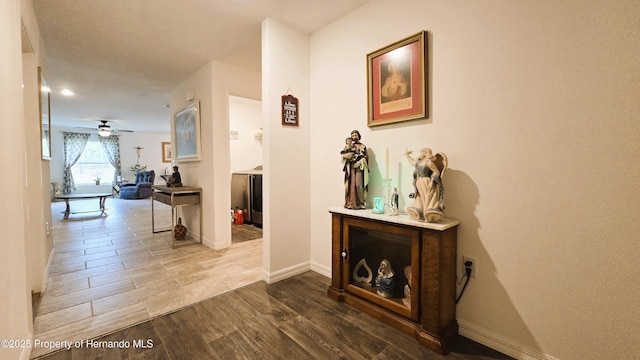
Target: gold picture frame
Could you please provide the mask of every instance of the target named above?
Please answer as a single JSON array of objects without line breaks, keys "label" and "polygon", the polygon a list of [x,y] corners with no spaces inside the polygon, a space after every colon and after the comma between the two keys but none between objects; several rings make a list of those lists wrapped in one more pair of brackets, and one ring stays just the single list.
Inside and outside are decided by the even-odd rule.
[{"label": "gold picture frame", "polygon": [[164,163],[168,163],[172,161],[172,155],[171,142],[162,142],[162,162]]},{"label": "gold picture frame", "polygon": [[367,55],[368,127],[424,118],[428,116],[427,99],[428,80],[426,63],[427,34],[425,30]]}]

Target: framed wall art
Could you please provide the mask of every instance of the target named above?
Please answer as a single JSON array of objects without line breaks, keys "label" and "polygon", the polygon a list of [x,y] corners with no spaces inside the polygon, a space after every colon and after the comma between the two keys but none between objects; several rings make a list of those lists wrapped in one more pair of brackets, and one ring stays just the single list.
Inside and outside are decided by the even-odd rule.
[{"label": "framed wall art", "polygon": [[421,32],[378,50],[367,55],[368,124],[369,127],[428,117],[427,100],[427,69],[425,59],[425,55],[427,47],[427,31]]},{"label": "framed wall art", "polygon": [[178,112],[173,116],[172,123],[173,152],[171,155],[173,156],[172,160],[181,161],[199,161],[201,154],[200,125],[200,115],[199,102],[195,101],[182,110]]},{"label": "framed wall art", "polygon": [[165,163],[171,162],[172,158],[171,143],[169,142],[162,142],[162,162]]},{"label": "framed wall art", "polygon": [[51,160],[51,145],[50,122],[50,90],[47,85],[41,68],[38,66],[38,80],[40,117],[41,148],[41,156],[43,160]]}]

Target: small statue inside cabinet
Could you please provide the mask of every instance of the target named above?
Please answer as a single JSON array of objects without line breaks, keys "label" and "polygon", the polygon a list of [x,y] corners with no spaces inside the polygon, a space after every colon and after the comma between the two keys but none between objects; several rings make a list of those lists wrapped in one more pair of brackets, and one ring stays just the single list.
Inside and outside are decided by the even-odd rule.
[{"label": "small statue inside cabinet", "polygon": [[385,259],[381,261],[378,271],[378,274],[376,278],[376,285],[378,286],[377,293],[379,295],[386,298],[390,298],[394,297],[395,293],[395,289],[396,283],[395,274],[389,260]]},{"label": "small statue inside cabinet", "polygon": [[444,173],[448,166],[448,161],[445,153],[437,153],[433,156],[431,148],[421,148],[418,158],[414,159],[411,155],[412,151],[406,150],[405,155],[410,164],[414,167],[413,178],[414,192],[409,196],[415,201],[406,209],[410,218],[415,220],[436,223],[442,221],[444,214],[444,190],[442,179]]},{"label": "small statue inside cabinet", "polygon": [[405,297],[401,300],[406,307],[411,308],[411,278],[412,280],[411,271],[411,266],[406,266],[404,269],[404,274],[407,279],[407,283],[404,287],[403,292]]}]

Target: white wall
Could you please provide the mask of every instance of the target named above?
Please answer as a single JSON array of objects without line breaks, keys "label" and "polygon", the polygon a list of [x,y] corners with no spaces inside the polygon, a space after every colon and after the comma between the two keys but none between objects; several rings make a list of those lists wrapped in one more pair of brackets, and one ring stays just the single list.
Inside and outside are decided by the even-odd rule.
[{"label": "white wall", "polygon": [[53,241],[52,234],[52,221],[50,207],[49,182],[49,175],[50,161],[42,159],[41,146],[41,127],[39,75],[38,67],[42,68],[46,77],[46,67],[39,29],[32,6],[30,1],[24,1],[21,8],[21,17],[23,25],[22,39],[23,45],[22,52],[23,115],[25,122],[26,172],[27,186],[29,190],[27,194],[27,241],[26,245],[28,282],[31,292],[43,292],[46,287],[46,270],[52,256]]},{"label": "white wall", "polygon": [[[26,129],[27,120],[23,111],[23,70],[21,44],[21,2],[16,0],[0,2],[0,96],[4,104],[0,108],[0,114],[3,130],[0,134],[0,160],[8,167],[7,172],[10,176],[10,181],[0,190],[5,204],[0,211],[0,227],[2,232],[0,238],[2,249],[0,257],[0,298],[3,305],[0,309],[0,339],[30,339],[32,335],[30,292],[31,288],[27,273],[27,233],[28,219]],[[3,346],[0,350],[0,357],[8,359],[26,359],[29,353],[28,349],[10,348]],[[28,159],[39,163],[40,159]]]},{"label": "white wall", "polygon": [[49,175],[42,172],[44,168],[48,169],[49,161],[41,160],[41,141],[40,124],[41,120],[39,110],[38,61],[36,53],[24,53],[23,58],[23,87],[24,115],[26,122],[26,157],[33,161],[27,161],[27,186],[29,190],[27,206],[28,212],[27,241],[27,261],[29,281],[33,292],[43,292],[45,287],[45,278],[44,273],[52,247],[52,237],[46,235],[46,226],[51,227],[50,198],[44,198],[43,180],[46,185]]},{"label": "white wall", "polygon": [[262,113],[262,105],[260,101],[234,96],[229,96],[229,125],[230,131],[236,131],[237,135],[237,139],[230,138],[230,169],[231,173],[254,168],[262,163],[263,156],[262,139],[256,139],[256,134],[258,134],[263,126]]},{"label": "white wall", "polygon": [[[122,176],[129,181],[135,181],[135,174],[128,169],[135,164],[137,159],[137,154],[134,148],[139,146],[143,148],[140,155],[140,165],[147,165],[147,170],[154,170],[156,174],[155,184],[165,185],[165,181],[160,176],[166,173],[171,174],[173,170],[170,162],[162,162],[162,142],[171,142],[171,134],[136,132],[134,133],[120,133],[120,140],[122,172]],[[164,120],[169,122],[169,119]]]},{"label": "white wall", "polygon": [[[406,147],[414,150],[427,145],[448,155],[451,167],[445,175],[447,216],[461,220],[457,253],[477,257],[478,275],[471,282],[456,310],[462,333],[519,358],[598,359],[639,357],[640,313],[637,306],[640,289],[635,283],[640,273],[636,260],[640,247],[637,236],[640,231],[638,179],[640,175],[640,124],[636,117],[640,102],[640,49],[638,45],[640,9],[634,1],[583,2],[419,1],[372,1],[313,35],[311,43],[311,166],[311,261],[330,267],[330,216],[325,209],[343,203],[342,174],[338,154],[349,131],[358,128],[371,152],[372,197],[380,187],[380,166],[385,147],[390,149],[392,176],[406,205],[411,183],[411,169],[401,156]],[[429,31],[429,119],[369,129],[366,125],[366,54],[424,29]]]},{"label": "white wall", "polygon": [[[194,92],[200,103],[202,155],[200,161],[186,162],[178,162],[184,185],[202,187],[203,243],[214,249],[228,247],[231,243],[231,228],[229,224],[229,208],[231,200],[230,189],[231,174],[230,169],[228,97],[232,95],[254,99],[260,99],[260,74],[212,61],[204,66],[172,91],[170,106],[172,115],[186,107],[187,93]],[[184,210],[188,215],[182,221],[198,221],[197,212],[185,206]],[[193,230],[197,227],[190,223],[186,225]]]},{"label": "white wall", "polygon": [[[309,269],[310,249],[309,239],[310,233],[310,215],[309,200],[311,191],[310,132],[312,121],[309,110],[310,99],[309,82],[309,36],[292,29],[272,19],[265,19],[262,25],[262,64],[264,135],[263,143],[265,154],[263,189],[264,226],[263,241],[265,249],[264,260],[264,278],[269,282]],[[299,127],[282,126],[281,109],[281,96],[289,91],[300,100]]]}]

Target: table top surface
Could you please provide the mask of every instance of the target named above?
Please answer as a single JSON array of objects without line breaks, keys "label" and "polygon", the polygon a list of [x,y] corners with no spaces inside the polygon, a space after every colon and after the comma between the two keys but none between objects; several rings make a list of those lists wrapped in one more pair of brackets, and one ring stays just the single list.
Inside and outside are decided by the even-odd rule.
[{"label": "table top surface", "polygon": [[404,225],[435,230],[439,231],[443,231],[460,224],[460,220],[445,218],[439,223],[431,223],[410,219],[406,213],[399,214],[395,216],[391,216],[387,214],[376,214],[370,209],[356,210],[346,209],[342,207],[332,207],[327,210],[331,213],[336,213],[345,215],[373,220],[386,222]]},{"label": "table top surface", "polygon": [[79,194],[81,193],[64,194],[55,196],[55,198],[60,199],[75,199],[92,198],[103,197],[112,196],[112,192],[106,192],[104,193],[91,193]]},{"label": "table top surface", "polygon": [[153,185],[152,187],[153,189],[161,192],[170,193],[199,193],[203,190],[202,189],[198,187],[186,186],[175,187],[171,187],[164,185]]}]

